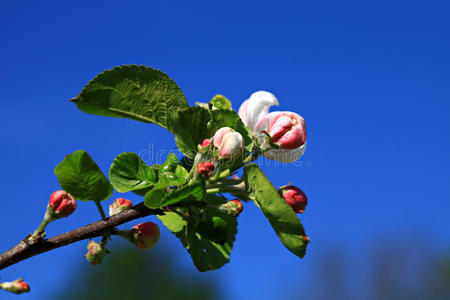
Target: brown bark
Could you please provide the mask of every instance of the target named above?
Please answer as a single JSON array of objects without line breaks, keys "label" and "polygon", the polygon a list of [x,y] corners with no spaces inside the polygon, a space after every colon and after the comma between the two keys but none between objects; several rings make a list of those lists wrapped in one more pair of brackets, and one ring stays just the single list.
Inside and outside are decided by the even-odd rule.
[{"label": "brown bark", "polygon": [[107,232],[117,226],[132,220],[150,215],[161,214],[162,210],[152,210],[145,207],[143,203],[141,203],[121,213],[105,219],[50,238],[35,242],[29,241],[28,237],[27,237],[14,247],[0,255],[0,270],[26,259],[45,252],[70,244],[83,240],[92,238],[104,235]]}]

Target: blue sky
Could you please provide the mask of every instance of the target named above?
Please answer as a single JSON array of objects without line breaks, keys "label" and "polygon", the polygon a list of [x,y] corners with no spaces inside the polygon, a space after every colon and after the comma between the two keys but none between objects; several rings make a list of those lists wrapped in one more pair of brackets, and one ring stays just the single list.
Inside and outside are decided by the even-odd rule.
[{"label": "blue sky", "polygon": [[[405,236],[426,235],[439,253],[449,253],[450,230],[449,221],[450,143],[450,4],[445,1],[277,1],[228,1],[224,4],[204,2],[87,1],[67,2],[5,1],[0,4],[0,113],[0,152],[2,159],[0,178],[3,211],[0,221],[3,231],[1,246],[5,251],[38,225],[51,192],[59,187],[52,170],[67,154],[79,149],[87,150],[106,172],[115,156],[124,151],[141,152],[152,144],[155,149],[174,150],[175,144],[172,135],[161,128],[124,119],[106,118],[84,114],[68,101],[79,93],[82,87],[99,72],[120,64],[141,64],[161,69],[171,76],[183,90],[190,104],[210,99],[216,93],[225,94],[236,108],[255,90],[267,90],[275,94],[280,102],[279,110],[293,110],[305,118],[308,130],[308,147],[299,165],[263,166],[275,187],[291,182],[305,190],[310,202],[301,219],[312,241],[304,260],[300,260],[283,248],[261,213],[249,204],[240,218],[239,231],[230,264],[219,271],[198,275],[202,277],[212,276],[236,287],[227,294],[235,299],[247,299],[251,296],[274,300],[288,281],[304,288],[304,279],[314,273],[319,253],[331,251],[331,245],[353,254],[353,265],[366,261],[367,250],[387,236]],[[27,299],[42,299],[53,287],[55,280],[72,281],[70,270],[84,262],[85,243],[81,242],[13,266],[1,272],[1,278],[7,280],[22,276],[32,285],[33,292],[21,297]],[[48,234],[53,235],[96,220],[97,213],[92,203],[80,203],[76,214],[49,227]],[[194,268],[178,241],[166,230],[162,230],[161,243],[179,254],[179,266],[183,271]],[[137,196],[126,195],[137,203]],[[43,267],[49,279],[42,277]]]}]

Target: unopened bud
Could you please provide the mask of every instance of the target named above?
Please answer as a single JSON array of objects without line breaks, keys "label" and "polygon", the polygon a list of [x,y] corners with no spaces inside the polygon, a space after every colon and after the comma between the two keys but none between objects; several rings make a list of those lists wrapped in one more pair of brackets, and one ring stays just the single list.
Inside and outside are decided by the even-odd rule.
[{"label": "unopened bud", "polygon": [[211,143],[210,139],[204,139],[201,144],[201,146],[200,144],[201,148],[205,147],[210,145]]},{"label": "unopened bud", "polygon": [[285,199],[287,204],[293,209],[295,213],[303,213],[307,204],[307,198],[305,194],[302,190],[297,187],[290,185],[285,185],[287,186],[283,186],[278,189],[279,194]]},{"label": "unopened bud", "polygon": [[109,216],[112,216],[122,212],[132,207],[132,203],[131,201],[124,198],[118,198],[114,200],[114,201],[109,207]]},{"label": "unopened bud", "polygon": [[222,142],[219,148],[219,156],[222,158],[230,158],[231,160],[235,160],[242,152],[244,147],[244,143],[243,138],[241,134],[237,132],[229,132],[223,136]]},{"label": "unopened bud", "polygon": [[206,161],[199,163],[197,167],[197,173],[200,175],[207,176],[211,176],[213,172],[215,169],[215,167],[213,163],[209,161]]},{"label": "unopened bud", "polygon": [[62,190],[59,190],[52,193],[48,204],[47,211],[50,216],[54,219],[59,218],[66,217],[70,215],[76,210],[77,204],[74,198],[68,193]]},{"label": "unopened bud", "polygon": [[21,278],[11,282],[6,282],[0,283],[0,289],[11,292],[16,294],[20,294],[25,293],[30,291],[30,288],[28,284]]},{"label": "unopened bud", "polygon": [[243,211],[243,206],[240,200],[236,199],[232,199],[234,200],[229,201],[224,204],[221,205],[219,209],[223,211],[236,217]]},{"label": "unopened bud", "polygon": [[218,148],[221,146],[222,142],[224,136],[229,133],[234,131],[232,128],[228,127],[223,127],[218,130],[217,130],[215,134],[214,133],[213,142],[215,147]]},{"label": "unopened bud", "polygon": [[153,248],[159,240],[160,236],[160,232],[159,228],[156,223],[150,222],[147,222],[136,225],[130,231],[130,240],[139,248],[143,250],[147,250]]},{"label": "unopened bud", "polygon": [[90,240],[87,247],[88,251],[85,256],[85,257],[89,262],[91,265],[95,265],[100,264],[105,256],[108,252],[108,251],[104,242],[100,244],[92,240]]}]

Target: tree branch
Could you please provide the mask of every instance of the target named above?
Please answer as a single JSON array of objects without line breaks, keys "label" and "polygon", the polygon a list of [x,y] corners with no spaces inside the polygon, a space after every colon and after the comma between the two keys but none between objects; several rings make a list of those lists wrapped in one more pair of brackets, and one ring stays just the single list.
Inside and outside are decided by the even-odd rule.
[{"label": "tree branch", "polygon": [[33,243],[29,241],[27,237],[11,249],[0,255],[0,270],[26,259],[45,252],[70,244],[83,240],[93,238],[98,236],[102,236],[105,231],[132,220],[150,215],[162,214],[162,211],[157,209],[155,210],[149,209],[141,202],[135,206],[121,213],[105,219],[53,237]]}]

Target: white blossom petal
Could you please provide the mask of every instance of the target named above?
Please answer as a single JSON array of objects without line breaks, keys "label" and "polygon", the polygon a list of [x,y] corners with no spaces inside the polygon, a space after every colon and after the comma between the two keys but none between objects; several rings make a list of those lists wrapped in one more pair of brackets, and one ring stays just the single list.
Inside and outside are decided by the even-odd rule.
[{"label": "white blossom petal", "polygon": [[268,112],[270,107],[274,105],[279,105],[277,98],[273,94],[269,92],[263,91],[259,91],[252,94],[248,100],[248,103],[246,109],[247,112],[246,117],[246,124],[252,132],[255,132],[256,126],[259,120],[265,116]]}]

